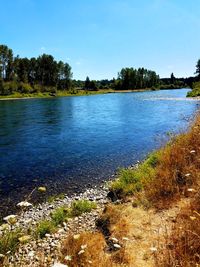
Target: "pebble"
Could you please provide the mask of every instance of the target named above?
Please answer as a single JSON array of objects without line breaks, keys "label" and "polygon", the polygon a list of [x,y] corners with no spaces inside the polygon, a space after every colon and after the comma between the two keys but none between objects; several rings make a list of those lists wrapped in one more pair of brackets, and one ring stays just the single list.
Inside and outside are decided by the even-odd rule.
[{"label": "pebble", "polygon": [[[73,239],[78,240],[80,237],[80,232],[85,231],[90,231],[96,229],[95,221],[99,214],[104,209],[104,204],[110,202],[107,198],[108,190],[105,185],[101,185],[101,187],[96,187],[91,189],[87,189],[84,193],[77,195],[75,194],[71,197],[65,196],[64,199],[50,203],[46,203],[40,204],[36,207],[32,206],[28,209],[24,210],[19,216],[15,215],[10,215],[4,218],[8,223],[0,226],[0,233],[12,228],[14,230],[19,227],[25,231],[36,226],[40,220],[44,220],[49,217],[53,210],[58,208],[64,205],[69,206],[74,200],[89,199],[97,201],[98,206],[97,210],[93,210],[89,213],[82,214],[81,216],[69,219],[67,222],[63,222],[55,234],[46,234],[45,238],[36,240],[26,240],[29,242],[27,243],[19,245],[19,249],[13,255],[8,251],[5,256],[8,260],[10,266],[32,266],[37,267],[41,266],[41,261],[43,262],[42,266],[63,267],[68,267],[58,261],[59,257],[59,250],[63,239],[66,239],[66,231],[70,231],[73,235]],[[79,253],[79,255],[84,253],[87,248],[87,244],[82,244]],[[116,238],[114,242],[117,249],[121,248]],[[9,225],[9,219],[15,221],[15,224]]]}]

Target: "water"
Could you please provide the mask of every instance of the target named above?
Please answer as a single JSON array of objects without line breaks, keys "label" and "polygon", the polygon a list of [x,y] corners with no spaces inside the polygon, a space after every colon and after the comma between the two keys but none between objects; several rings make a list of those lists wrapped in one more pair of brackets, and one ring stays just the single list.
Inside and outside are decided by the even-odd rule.
[{"label": "water", "polygon": [[[94,185],[107,178],[121,166],[127,166],[143,158],[147,153],[161,145],[167,132],[177,132],[185,128],[188,124],[188,119],[193,116],[198,106],[198,101],[185,99],[187,89],[171,90],[134,93],[122,93],[90,96],[19,100],[0,101],[0,191],[1,197],[0,208],[2,214],[10,213],[18,201],[22,200],[37,186],[46,186],[50,195],[61,192],[72,193],[83,190],[86,186]],[[35,199],[42,196],[36,194]]]}]

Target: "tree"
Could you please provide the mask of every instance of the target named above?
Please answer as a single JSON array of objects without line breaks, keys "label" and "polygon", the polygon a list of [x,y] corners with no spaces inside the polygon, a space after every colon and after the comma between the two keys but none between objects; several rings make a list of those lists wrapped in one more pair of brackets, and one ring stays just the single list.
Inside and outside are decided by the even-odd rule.
[{"label": "tree", "polygon": [[172,72],[170,79],[171,84],[175,84],[175,79],[176,79],[173,73]]},{"label": "tree", "polygon": [[13,70],[12,69],[13,58],[13,54],[12,50],[7,47],[9,46],[4,45],[0,45],[0,77],[5,80],[7,80],[11,79],[11,75]]},{"label": "tree", "polygon": [[197,62],[196,66],[196,70],[195,75],[196,73],[199,80],[200,78],[200,58]]},{"label": "tree", "polygon": [[86,90],[90,89],[90,80],[88,76],[87,75],[85,82],[84,87]]}]

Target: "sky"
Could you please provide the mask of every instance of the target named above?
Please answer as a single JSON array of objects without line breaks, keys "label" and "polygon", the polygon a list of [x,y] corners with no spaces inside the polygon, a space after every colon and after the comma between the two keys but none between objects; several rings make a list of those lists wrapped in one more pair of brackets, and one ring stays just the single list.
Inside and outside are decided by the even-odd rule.
[{"label": "sky", "polygon": [[176,77],[186,77],[194,75],[196,62],[200,57],[200,0],[194,0],[75,0],[0,0],[1,13],[0,18],[0,44],[5,44],[13,49],[14,55],[20,55],[20,57],[36,57],[44,53],[53,55],[56,60],[61,60],[70,64],[73,72],[73,78],[84,80],[88,76],[92,79],[112,79],[124,67],[131,67],[136,68],[143,67],[156,71],[162,77],[169,77],[172,71]]}]

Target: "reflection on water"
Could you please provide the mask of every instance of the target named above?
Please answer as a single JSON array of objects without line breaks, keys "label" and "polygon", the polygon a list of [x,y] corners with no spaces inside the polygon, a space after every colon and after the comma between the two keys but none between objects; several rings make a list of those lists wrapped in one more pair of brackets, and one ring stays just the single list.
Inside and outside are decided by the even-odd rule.
[{"label": "reflection on water", "polygon": [[46,99],[33,99],[13,101],[0,101],[0,179],[1,207],[8,205],[8,212],[18,200],[22,200],[35,186],[46,185],[49,193],[55,193],[63,191],[70,193],[80,190],[85,186],[93,185],[107,178],[120,166],[127,166],[142,158],[150,151],[158,146],[162,136],[167,132],[172,131],[176,132],[186,127],[188,122],[184,119],[192,116],[197,108],[198,101],[184,99],[188,89],[173,90],[133,93],[124,93],[76,97],[69,97]]}]

